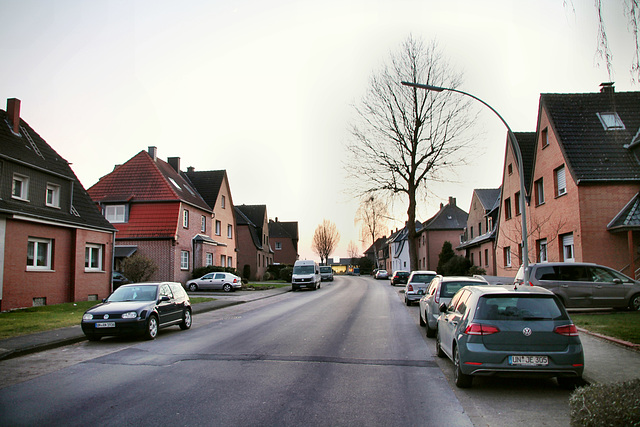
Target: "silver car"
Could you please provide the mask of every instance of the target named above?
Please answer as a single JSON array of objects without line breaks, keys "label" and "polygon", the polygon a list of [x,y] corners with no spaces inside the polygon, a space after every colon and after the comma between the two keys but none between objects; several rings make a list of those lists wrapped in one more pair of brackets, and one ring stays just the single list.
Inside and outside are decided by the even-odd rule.
[{"label": "silver car", "polygon": [[437,273],[434,271],[412,271],[405,286],[404,299],[407,306],[411,305],[414,302],[419,301],[422,296],[426,293],[426,290],[432,279],[436,277]]},{"label": "silver car", "polygon": [[464,286],[481,285],[488,285],[488,282],[480,278],[476,278],[461,276],[450,276],[444,277],[438,274],[431,282],[425,294],[420,300],[419,320],[421,326],[426,326],[426,336],[431,338],[435,337],[437,328],[437,321],[440,314],[439,307],[443,303],[448,305],[455,293]]},{"label": "silver car", "polygon": [[186,289],[193,292],[202,289],[223,290],[224,292],[228,292],[241,289],[242,285],[241,278],[233,274],[224,272],[210,272],[199,278],[190,280],[185,285]]},{"label": "silver car", "polygon": [[[634,310],[640,310],[640,283],[611,268],[591,263],[556,262],[554,263],[538,263],[529,265],[529,285],[539,286],[550,290],[559,297],[564,306],[568,308],[627,308]],[[522,284],[524,277],[524,271],[522,266],[516,275],[515,282]]]}]

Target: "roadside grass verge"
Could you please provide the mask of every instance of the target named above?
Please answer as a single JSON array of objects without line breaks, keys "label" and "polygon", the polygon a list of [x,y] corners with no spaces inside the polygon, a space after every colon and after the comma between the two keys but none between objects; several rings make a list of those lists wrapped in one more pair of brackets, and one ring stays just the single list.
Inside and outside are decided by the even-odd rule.
[{"label": "roadside grass verge", "polygon": [[628,311],[626,312],[596,313],[590,314],[570,314],[571,318],[577,326],[593,332],[616,338],[636,344],[640,344],[640,311]]},{"label": "roadside grass verge", "polygon": [[253,283],[243,284],[242,290],[264,290],[280,288],[290,286],[290,283],[284,282],[262,282],[260,283]]},{"label": "roadside grass verge", "polygon": [[[53,305],[20,309],[0,313],[0,339],[4,339],[39,332],[77,325],[81,322],[82,316],[87,309],[99,303],[99,301],[83,301],[79,302],[59,304]],[[214,298],[198,297],[190,298],[192,304],[214,300]]]}]

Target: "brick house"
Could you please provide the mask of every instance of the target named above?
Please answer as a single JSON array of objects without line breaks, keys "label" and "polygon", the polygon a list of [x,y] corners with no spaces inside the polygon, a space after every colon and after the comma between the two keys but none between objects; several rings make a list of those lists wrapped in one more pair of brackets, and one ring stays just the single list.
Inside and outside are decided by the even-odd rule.
[{"label": "brick house", "polygon": [[111,290],[112,259],[115,229],[100,213],[66,161],[33,130],[20,116],[20,99],[8,99],[6,111],[0,111],[0,310],[77,301],[99,300],[108,296]]},{"label": "brick house", "polygon": [[385,236],[379,238],[364,252],[364,256],[370,259],[374,265],[374,269],[384,268],[386,264],[384,258],[378,258],[383,254],[379,251],[385,243],[389,239]]},{"label": "brick house", "polygon": [[464,251],[466,257],[470,260],[472,264],[485,269],[487,275],[496,275],[495,247],[495,239],[497,219],[499,209],[501,188],[495,189],[475,189],[472,196],[467,223],[463,236],[463,241],[456,249],[460,251]]},{"label": "brick house", "polygon": [[299,235],[298,232],[298,222],[280,222],[276,216],[275,221],[269,220],[268,226],[270,241],[273,246],[274,251],[273,258],[273,263],[292,265],[299,259],[298,248]]},{"label": "brick house", "polygon": [[441,203],[440,210],[432,217],[423,223],[423,227],[417,234],[416,241],[417,239],[418,270],[436,270],[444,241],[450,241],[457,255],[464,255],[464,252],[456,249],[460,242],[461,236],[467,224],[468,214],[456,205],[456,199],[449,196],[449,202],[445,205]]},{"label": "brick house", "polygon": [[158,268],[150,280],[185,282],[190,279],[193,269],[206,265],[210,261],[216,259],[218,244],[211,234],[213,211],[198,193],[193,186],[180,172],[180,158],[172,157],[166,162],[158,158],[156,147],[149,147],[148,152],[143,150],[102,178],[87,191],[93,200],[100,207],[104,215],[116,229],[116,253],[121,250],[118,255],[129,255],[136,252],[155,261]]},{"label": "brick house", "polygon": [[[541,94],[537,124],[535,148],[528,188],[530,204],[527,210],[529,258],[530,262],[561,261],[593,262],[609,266],[632,276],[637,275],[640,240],[640,145],[638,140],[640,133],[640,92],[617,92],[611,83],[602,84],[600,93],[572,94]],[[498,247],[505,254],[510,241],[517,240],[518,220],[502,212],[500,216]],[[498,274],[514,276],[520,264],[520,259],[503,255],[502,262],[498,261]],[[506,176],[503,180],[503,197],[515,197],[513,179]],[[503,202],[502,209],[509,209]]]},{"label": "brick house", "polygon": [[237,240],[235,211],[228,178],[226,170],[202,171],[195,171],[194,167],[189,167],[183,175],[193,186],[212,210],[212,229],[209,235],[215,240],[215,249],[205,261],[205,265],[211,265],[222,266],[237,269]]},{"label": "brick house", "polygon": [[238,262],[238,270],[241,275],[251,280],[261,280],[267,270],[268,265],[273,263],[274,252],[270,246],[267,210],[266,205],[242,205],[240,206],[235,206],[237,226]]}]

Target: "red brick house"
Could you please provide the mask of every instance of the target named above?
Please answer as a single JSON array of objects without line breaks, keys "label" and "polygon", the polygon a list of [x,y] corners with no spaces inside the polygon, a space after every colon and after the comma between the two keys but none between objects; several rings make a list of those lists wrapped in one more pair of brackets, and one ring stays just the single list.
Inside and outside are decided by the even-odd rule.
[{"label": "red brick house", "polygon": [[276,216],[275,221],[269,219],[268,228],[271,245],[274,250],[273,259],[273,263],[292,265],[299,259],[298,246],[299,237],[298,232],[298,222],[280,222]]},{"label": "red brick house", "polygon": [[[527,210],[529,258],[530,262],[561,261],[593,262],[609,266],[632,276],[637,275],[640,246],[640,150],[640,92],[616,92],[612,83],[603,84],[599,93],[574,94],[542,94],[540,98],[535,147],[527,189],[530,202]],[[497,249],[505,254],[508,247],[518,240],[519,220],[513,216],[508,218],[507,205],[503,202]],[[502,256],[498,263],[499,275],[511,276],[515,274],[520,264],[519,258]],[[516,199],[515,173],[510,177],[505,170],[503,181],[503,197]],[[512,163],[512,156],[507,156],[505,165]]]},{"label": "red brick house", "polygon": [[137,252],[155,261],[158,268],[151,280],[175,281],[184,283],[189,279],[194,268],[207,265],[208,260],[216,259],[218,244],[211,234],[213,211],[198,193],[193,186],[180,172],[180,158],[174,157],[165,162],[158,158],[156,147],[149,147],[148,152],[142,151],[123,164],[116,166],[112,172],[102,178],[88,190],[89,195],[100,207],[104,215],[116,229],[116,252],[121,249],[120,255],[128,255]]},{"label": "red brick house", "polygon": [[9,99],[6,112],[0,109],[0,310],[77,301],[99,300],[108,296],[111,290],[112,259],[115,229],[100,213],[66,161],[33,130],[20,116],[20,99]]},{"label": "red brick house", "polygon": [[467,224],[468,214],[456,205],[456,199],[449,196],[449,203],[445,205],[441,203],[440,210],[432,217],[423,223],[423,227],[417,234],[418,270],[436,270],[444,242],[450,241],[457,255],[464,255],[464,251],[456,249],[459,245],[461,240],[461,236]]},{"label": "red brick house", "polygon": [[238,244],[238,270],[241,275],[251,280],[261,280],[267,270],[268,265],[273,264],[274,252],[270,246],[267,210],[266,205],[242,205],[240,206],[235,206],[236,213]]}]

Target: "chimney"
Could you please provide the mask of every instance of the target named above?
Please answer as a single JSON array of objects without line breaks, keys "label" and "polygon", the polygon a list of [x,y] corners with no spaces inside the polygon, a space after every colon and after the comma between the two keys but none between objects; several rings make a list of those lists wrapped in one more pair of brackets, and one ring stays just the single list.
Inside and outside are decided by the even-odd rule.
[{"label": "chimney", "polygon": [[442,210],[444,206],[443,203],[440,203],[440,210]]},{"label": "chimney", "polygon": [[180,172],[180,157],[169,157],[168,160],[169,165],[177,172]]},{"label": "chimney", "polygon": [[7,99],[7,112],[9,124],[12,130],[15,134],[19,134],[20,116],[20,109],[21,101],[15,98]]},{"label": "chimney", "polygon": [[148,153],[155,162],[157,159],[157,147],[153,146],[149,146],[148,149]]},{"label": "chimney", "polygon": [[277,224],[278,220],[278,217],[275,217],[275,221]]},{"label": "chimney", "polygon": [[456,198],[450,196],[449,199],[449,205],[452,206],[456,206]]},{"label": "chimney", "polygon": [[195,170],[196,169],[192,166],[190,166],[187,168],[187,172],[189,173],[193,173]]},{"label": "chimney", "polygon": [[611,94],[615,93],[614,82],[604,82],[600,84],[600,93],[604,93]]}]

